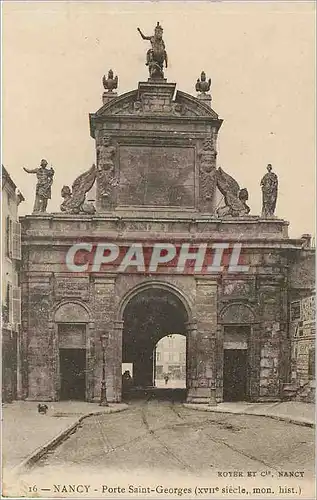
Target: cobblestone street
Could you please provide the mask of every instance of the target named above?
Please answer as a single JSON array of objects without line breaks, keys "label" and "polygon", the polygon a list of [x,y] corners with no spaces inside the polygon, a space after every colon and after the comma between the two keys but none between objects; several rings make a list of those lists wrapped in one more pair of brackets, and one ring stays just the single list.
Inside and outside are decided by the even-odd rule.
[{"label": "cobblestone street", "polygon": [[[34,467],[22,476],[25,492],[34,485],[39,489],[44,488],[47,496],[58,493],[54,488],[62,488],[64,484],[90,484],[89,496],[98,495],[97,491],[103,496],[115,493],[110,489],[118,486],[128,488],[151,484],[175,484],[175,477],[179,485],[185,486],[190,480],[206,481],[215,486],[245,485],[248,470],[256,474],[251,481],[252,488],[263,484],[267,488],[272,484],[283,487],[287,485],[312,489],[314,465],[314,429],[256,416],[220,414],[194,411],[173,402],[150,400],[131,403],[130,409],[118,414],[92,416],[84,421],[80,429]],[[295,473],[295,477],[289,478],[289,472]],[[234,470],[237,477],[231,477]],[[270,490],[265,497],[270,498]]]}]

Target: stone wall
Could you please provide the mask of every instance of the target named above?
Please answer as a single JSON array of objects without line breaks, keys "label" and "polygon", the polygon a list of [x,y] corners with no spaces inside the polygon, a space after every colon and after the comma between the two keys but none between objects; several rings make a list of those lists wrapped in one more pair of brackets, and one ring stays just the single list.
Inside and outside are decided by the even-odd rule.
[{"label": "stone wall", "polygon": [[306,402],[313,402],[315,399],[315,374],[314,370],[315,342],[315,307],[314,303],[315,297],[312,293],[315,293],[315,249],[308,247],[290,256],[289,289],[289,337],[291,341],[290,358],[290,366],[289,375],[284,393],[285,397]]},{"label": "stone wall", "polygon": [[301,252],[290,253],[289,258],[290,267],[289,268],[289,285],[290,301],[302,298],[308,296],[315,288],[315,249],[311,248],[301,249]]},{"label": "stone wall", "polygon": [[[109,401],[119,401],[121,397],[121,375],[123,311],[130,297],[145,287],[165,287],[177,296],[184,305],[188,318],[187,330],[188,352],[187,382],[190,400],[207,400],[214,389],[218,401],[222,401],[223,357],[224,328],[226,324],[248,325],[251,331],[248,346],[249,372],[248,395],[251,400],[276,400],[281,397],[283,384],[288,381],[290,372],[290,343],[288,323],[289,266],[287,246],[295,254],[301,251],[302,240],[288,240],[284,221],[262,221],[256,218],[216,221],[210,218],[204,224],[196,217],[163,216],[152,219],[141,217],[62,216],[57,215],[28,216],[23,219],[23,272],[22,276],[23,296],[23,376],[24,398],[53,400],[59,398],[58,323],[82,321],[86,326],[87,377],[86,398],[90,401],[99,401],[102,366],[102,353],[100,336],[105,333],[107,337],[106,362],[107,389]],[[118,273],[117,268],[109,263],[103,272],[70,273],[65,264],[65,255],[70,246],[83,238],[112,241],[128,246],[132,240],[143,242],[149,247],[162,238],[166,241],[192,241],[209,244],[234,238],[238,234],[243,245],[243,264],[250,266],[246,273],[230,274],[227,270],[206,276],[185,272],[177,273],[175,268],[167,266],[161,274],[147,274],[135,272]],[[157,232],[164,226],[165,232]],[[200,230],[201,224],[206,230]]]},{"label": "stone wall", "polygon": [[289,388],[291,397],[297,401],[311,402],[315,402],[315,386],[316,382],[315,367],[315,296],[309,296],[291,303],[290,310],[291,321],[290,323],[291,345],[291,383]]}]

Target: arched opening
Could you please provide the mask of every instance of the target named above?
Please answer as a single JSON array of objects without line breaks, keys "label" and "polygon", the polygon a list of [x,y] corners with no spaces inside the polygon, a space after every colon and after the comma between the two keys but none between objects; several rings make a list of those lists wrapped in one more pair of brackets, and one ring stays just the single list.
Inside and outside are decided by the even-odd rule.
[{"label": "arched opening", "polygon": [[246,304],[231,304],[222,311],[221,320],[223,328],[223,401],[242,401],[249,400],[250,396],[250,351],[252,328],[254,321],[254,313]]},{"label": "arched opening", "polygon": [[86,309],[81,304],[74,302],[68,302],[59,305],[58,309],[56,310],[54,318],[57,329],[58,347],[58,357],[57,362],[59,378],[58,383],[59,390],[58,393],[58,399],[63,400],[81,400],[83,401],[87,399],[87,382],[86,378],[87,370],[87,351],[86,347],[87,327],[89,320],[89,315]]},{"label": "arched opening", "polygon": [[156,346],[160,340],[169,335],[179,335],[186,336],[187,330],[186,325],[188,321],[188,315],[183,303],[177,295],[171,291],[165,288],[155,287],[151,287],[141,290],[133,296],[126,305],[123,313],[122,362],[124,367],[130,364],[132,371],[132,379],[130,383],[131,392],[149,390],[155,391],[156,365]]}]

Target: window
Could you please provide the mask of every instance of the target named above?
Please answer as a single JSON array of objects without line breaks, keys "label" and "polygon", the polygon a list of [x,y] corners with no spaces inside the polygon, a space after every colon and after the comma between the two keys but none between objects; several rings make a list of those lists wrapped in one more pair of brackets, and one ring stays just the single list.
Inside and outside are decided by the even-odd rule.
[{"label": "window", "polygon": [[12,257],[12,221],[10,217],[8,215],[6,218],[6,245],[5,249],[6,255],[7,256],[10,258]]},{"label": "window", "polygon": [[12,322],[16,325],[21,324],[21,289],[18,287],[14,286],[13,288],[12,286]]},{"label": "window", "polygon": [[174,361],[174,353],[175,352],[171,351],[169,353],[169,361]]},{"label": "window", "polygon": [[11,246],[12,244],[12,258],[17,260],[21,260],[21,224],[17,222],[12,222],[11,237],[12,241]]},{"label": "window", "polygon": [[295,301],[291,303],[290,308],[290,320],[293,321],[299,320],[301,315],[300,302],[301,301]]},{"label": "window", "polygon": [[7,284],[6,295],[6,305],[4,313],[4,322],[11,323],[12,319],[12,287],[11,283],[9,283]]},{"label": "window", "polygon": [[185,352],[181,352],[180,355],[180,361],[181,363],[185,363],[186,359],[186,354]]},{"label": "window", "polygon": [[163,365],[158,365],[160,366],[156,366],[156,377],[161,378],[163,375]]},{"label": "window", "polygon": [[21,260],[21,224],[17,222],[12,221],[12,219],[8,216],[6,219],[6,256],[17,260]]},{"label": "window", "polygon": [[156,352],[156,361],[159,362],[161,361],[161,352],[157,351]]}]

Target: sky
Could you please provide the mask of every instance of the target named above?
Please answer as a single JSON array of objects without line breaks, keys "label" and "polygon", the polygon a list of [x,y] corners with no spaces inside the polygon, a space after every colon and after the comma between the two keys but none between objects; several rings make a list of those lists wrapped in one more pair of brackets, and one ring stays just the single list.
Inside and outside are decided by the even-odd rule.
[{"label": "sky", "polygon": [[203,69],[212,80],[212,107],[224,121],[219,134],[217,163],[249,191],[249,204],[253,215],[260,215],[262,203],[260,181],[266,170],[267,163],[271,163],[279,178],[279,191],[276,215],[291,222],[289,233],[293,238],[305,233],[314,233],[315,189],[315,2],[287,2],[167,2],[3,2],[2,7],[2,161],[26,199],[20,206],[20,215],[31,213],[34,200],[36,177],[24,172],[21,167],[36,168],[44,157],[56,171],[48,212],[59,211],[61,187],[65,184],[71,185],[77,176],[88,169],[95,161],[95,144],[89,133],[89,113],[98,111],[102,104],[102,77],[111,67],[119,78],[118,94],[137,88],[139,81],[147,81],[148,75],[145,58],[149,42],[143,41],[137,31],[138,26],[147,35],[151,35],[158,20],[162,26],[170,65],[164,74],[170,82],[176,82],[178,90],[195,95],[195,83]]}]

